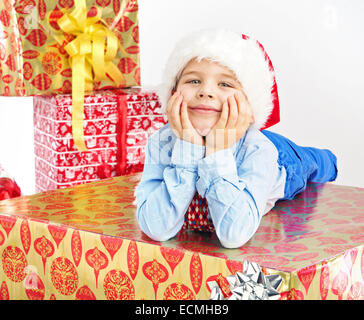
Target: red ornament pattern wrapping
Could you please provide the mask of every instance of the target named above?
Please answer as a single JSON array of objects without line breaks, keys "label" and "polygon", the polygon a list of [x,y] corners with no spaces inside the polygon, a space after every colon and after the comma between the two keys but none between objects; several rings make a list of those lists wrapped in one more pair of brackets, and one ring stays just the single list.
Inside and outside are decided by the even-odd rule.
[{"label": "red ornament pattern wrapping", "polygon": [[2,253],[2,267],[4,272],[11,281],[16,282],[20,282],[24,280],[26,276],[26,274],[24,270],[28,264],[25,255],[20,248],[12,246],[8,246]]},{"label": "red ornament pattern wrapping", "polygon": [[3,281],[0,288],[0,300],[9,300],[10,296],[9,298],[9,293],[7,285],[5,281]]},{"label": "red ornament pattern wrapping", "polygon": [[[75,0],[19,0],[15,1],[1,0],[0,8],[0,95],[23,96],[70,93],[72,89],[71,81],[72,73],[70,59],[65,47],[75,37],[71,34],[62,32],[57,21],[67,13],[69,14],[75,7]],[[138,5],[137,0],[128,1],[124,0],[86,0],[87,12],[87,17],[94,17],[97,7],[102,13],[102,19],[108,28],[116,37],[119,42],[116,54],[112,62],[123,74],[125,81],[117,85],[108,78],[101,81],[94,81],[93,85],[95,90],[108,88],[140,86],[138,18]],[[129,10],[132,5],[133,10]]]},{"label": "red ornament pattern wrapping", "polygon": [[96,247],[95,248],[87,251],[85,255],[87,264],[94,269],[94,271],[96,282],[96,286],[97,288],[98,281],[98,277],[100,270],[104,269],[108,266],[109,261],[106,255]]},{"label": "red ornament pattern wrapping", "polygon": [[136,242],[132,241],[129,244],[127,252],[127,259],[128,269],[132,280],[134,280],[138,272],[139,266],[139,254]]},{"label": "red ornament pattern wrapping", "polygon": [[71,295],[77,290],[78,284],[78,274],[76,269],[72,263],[68,258],[58,257],[53,261],[50,269],[51,279],[53,285],[57,291],[64,295]]},{"label": "red ornament pattern wrapping", "polygon": [[313,265],[302,269],[297,272],[298,277],[303,285],[306,291],[306,295],[312,282],[316,272],[316,267],[317,266]]},{"label": "red ornament pattern wrapping", "polygon": [[111,261],[112,260],[115,254],[120,248],[122,244],[122,239],[104,236],[105,235],[101,235],[100,238],[100,239],[103,244],[105,248],[109,253],[111,257]]},{"label": "red ornament pattern wrapping", "polygon": [[166,261],[169,265],[172,271],[172,275],[174,271],[174,270],[179,263],[180,263],[184,256],[184,252],[181,252],[178,250],[171,248],[160,247],[160,251],[162,255]]},{"label": "red ornament pattern wrapping", "polygon": [[78,267],[82,257],[82,244],[80,234],[78,230],[74,230],[72,234],[71,243],[71,248],[73,259],[75,263],[76,267]]},{"label": "red ornament pattern wrapping", "polygon": [[132,282],[127,275],[123,271],[119,270],[112,270],[105,275],[104,285],[104,289],[105,295],[108,300],[135,300],[135,290],[134,286]]},{"label": "red ornament pattern wrapping", "polygon": [[[151,241],[138,227],[133,203],[135,188],[140,180],[141,173],[103,180],[67,189],[49,191],[44,193],[0,201],[0,299],[163,299],[209,299],[210,293],[207,283],[213,280],[218,282],[227,298],[230,294],[227,281],[228,276],[242,270],[242,261],[246,259],[260,264],[264,273],[281,275],[283,280],[279,290],[281,300],[324,299],[364,299],[364,281],[363,277],[364,253],[361,236],[363,227],[362,210],[363,189],[331,185],[310,184],[305,192],[294,200],[279,202],[273,210],[263,217],[258,231],[246,245],[234,250],[222,248],[215,233],[183,230],[174,238],[166,242]],[[270,238],[272,242],[263,240],[263,235]]]},{"label": "red ornament pattern wrapping", "polygon": [[79,288],[76,293],[76,297],[75,300],[96,300],[96,297],[89,287],[85,285]]},{"label": "red ornament pattern wrapping", "polygon": [[173,283],[167,287],[164,293],[163,300],[195,300],[196,298],[194,293],[185,285],[181,283]]},{"label": "red ornament pattern wrapping", "polygon": [[7,236],[9,237],[9,234],[10,232],[13,228],[16,222],[17,218],[12,216],[6,216],[8,217],[4,217],[0,222],[0,223],[5,231]]},{"label": "red ornament pattern wrapping", "polygon": [[203,270],[201,260],[199,254],[193,254],[190,264],[190,277],[192,285],[193,288],[196,294],[199,292],[202,284],[203,274]]},{"label": "red ornament pattern wrapping", "polygon": [[[28,221],[27,220],[23,220],[21,224],[20,231],[20,236],[23,247],[25,253],[28,254],[30,248],[31,242],[31,234]],[[0,240],[0,245],[1,243],[1,239]],[[0,237],[1,238],[1,235]]]},{"label": "red ornament pattern wrapping", "polygon": [[[49,224],[48,227],[48,229],[58,248],[60,243],[63,239],[65,236],[67,232],[67,229],[61,226],[53,225],[54,224]],[[55,206],[50,205],[48,206],[46,206],[50,209],[62,209],[65,208],[61,205],[53,205]]]},{"label": "red ornament pattern wrapping", "polygon": [[55,250],[53,245],[51,241],[49,240],[44,236],[43,236],[40,238],[35,239],[34,243],[34,247],[36,251],[42,258],[44,274],[45,274],[45,267],[47,258],[52,256],[54,254]]},{"label": "red ornament pattern wrapping", "polygon": [[155,295],[155,299],[157,299],[157,293],[159,285],[159,284],[165,282],[168,278],[168,274],[169,276],[168,270],[160,263],[158,261],[154,259],[153,261],[150,261],[144,264],[142,269],[145,276],[150,282],[151,280],[154,289]]},{"label": "red ornament pattern wrapping", "polygon": [[85,97],[84,118],[84,129],[85,139],[89,152],[78,151],[74,145],[71,122],[72,99],[70,95],[63,95],[44,97],[34,97],[34,126],[36,181],[36,191],[42,191],[67,187],[129,173],[142,171],[144,164],[144,150],[147,138],[157,130],[167,123],[167,118],[161,112],[161,107],[157,95],[151,91],[143,91],[139,89],[124,89],[111,91],[101,91]]}]

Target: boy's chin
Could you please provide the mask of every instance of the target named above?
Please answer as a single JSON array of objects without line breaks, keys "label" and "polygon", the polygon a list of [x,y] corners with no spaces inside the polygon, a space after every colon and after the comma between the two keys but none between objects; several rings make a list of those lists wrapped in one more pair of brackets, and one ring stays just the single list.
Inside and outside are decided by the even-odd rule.
[{"label": "boy's chin", "polygon": [[211,130],[211,128],[195,128],[195,129],[199,135],[201,135],[203,137],[207,136],[207,135]]}]

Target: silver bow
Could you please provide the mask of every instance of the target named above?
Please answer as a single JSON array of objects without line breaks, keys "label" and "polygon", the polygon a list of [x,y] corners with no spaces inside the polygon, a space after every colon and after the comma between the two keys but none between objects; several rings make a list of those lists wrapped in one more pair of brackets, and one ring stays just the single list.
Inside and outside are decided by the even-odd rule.
[{"label": "silver bow", "polygon": [[211,290],[210,300],[278,300],[281,294],[277,291],[282,281],[282,277],[279,275],[265,275],[257,263],[246,260],[243,263],[243,272],[238,272],[234,275],[231,275],[226,278],[229,284],[231,296],[227,298],[223,295],[219,285],[216,281],[211,281],[207,283]]}]

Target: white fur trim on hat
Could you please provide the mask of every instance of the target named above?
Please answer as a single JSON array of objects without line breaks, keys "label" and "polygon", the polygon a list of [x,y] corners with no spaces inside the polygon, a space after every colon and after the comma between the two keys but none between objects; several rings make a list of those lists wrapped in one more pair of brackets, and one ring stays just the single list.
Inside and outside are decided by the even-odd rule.
[{"label": "white fur trim on hat", "polygon": [[163,110],[165,110],[169,99],[181,73],[189,61],[194,58],[201,59],[207,59],[218,62],[233,71],[240,82],[253,110],[255,120],[254,127],[259,129],[263,127],[272,111],[273,107],[272,87],[274,83],[274,72],[269,69],[269,63],[265,58],[264,53],[257,41],[251,38],[243,39],[241,34],[232,31],[221,29],[209,29],[195,32],[191,35],[185,37],[177,43],[166,64],[162,77],[162,82],[158,89],[158,94],[160,98]]}]

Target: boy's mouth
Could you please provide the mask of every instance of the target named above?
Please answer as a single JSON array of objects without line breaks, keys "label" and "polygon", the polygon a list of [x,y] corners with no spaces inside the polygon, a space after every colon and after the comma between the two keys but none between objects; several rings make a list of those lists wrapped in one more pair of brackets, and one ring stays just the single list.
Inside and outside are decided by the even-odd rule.
[{"label": "boy's mouth", "polygon": [[204,114],[209,114],[218,113],[221,111],[211,106],[205,105],[197,105],[195,106],[191,106],[188,108],[197,113]]}]

